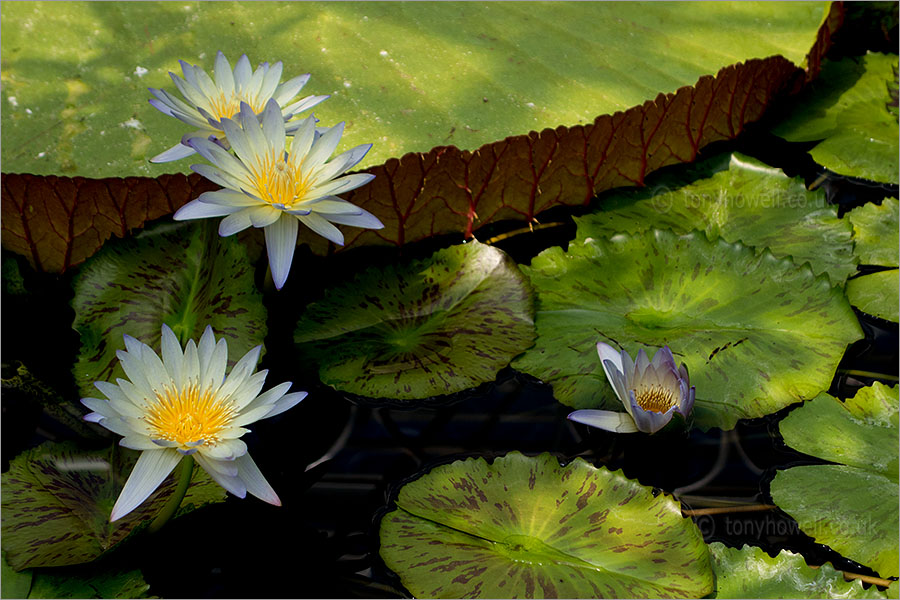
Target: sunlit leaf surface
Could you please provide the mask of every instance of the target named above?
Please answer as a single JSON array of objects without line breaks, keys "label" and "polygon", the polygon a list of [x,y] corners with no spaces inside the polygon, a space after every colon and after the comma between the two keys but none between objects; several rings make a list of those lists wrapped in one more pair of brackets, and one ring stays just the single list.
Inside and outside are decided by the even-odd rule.
[{"label": "sunlit leaf surface", "polygon": [[567,253],[556,247],[539,254],[526,271],[538,293],[536,345],[512,363],[514,367],[552,384],[555,398],[575,408],[620,408],[597,356],[596,343],[602,341],[625,348],[633,357],[640,348],[670,347],[677,362],[685,362],[696,390],[695,423],[705,429],[711,427],[732,428],[738,419],[764,416],[799,400],[812,398],[830,385],[835,370],[848,344],[862,337],[857,320],[839,287],[833,287],[826,277],[816,277],[809,269],[738,244],[707,240],[700,231],[681,236],[660,230],[637,235],[622,234],[611,238],[571,243]]},{"label": "sunlit leaf surface", "polygon": [[296,327],[295,338],[305,359],[317,364],[322,381],[340,390],[372,398],[412,400],[457,392],[494,379],[499,370],[531,344],[534,337],[532,294],[526,280],[513,261],[500,250],[475,242],[439,251],[429,259],[380,269],[368,268],[343,286],[325,292],[324,299],[305,308]]},{"label": "sunlit leaf surface", "polygon": [[[138,456],[138,452],[115,446],[103,451],[84,451],[71,444],[57,444],[49,442],[20,455],[10,462],[10,470],[2,475],[3,496],[2,546],[10,565],[16,569],[77,564],[91,561],[126,538],[141,523],[157,514],[176,486],[171,474],[148,499],[129,514],[113,523],[109,522],[110,512]],[[195,468],[192,483],[181,505],[182,512],[210,503],[224,500],[225,491],[201,469]]]},{"label": "sunlit leaf surface", "polygon": [[900,279],[897,268],[870,274],[855,278],[847,282],[846,293],[851,304],[866,313],[888,320],[896,322],[900,321]]},{"label": "sunlit leaf surface", "polygon": [[681,505],[665,494],[655,495],[651,489],[623,476],[621,472],[596,468],[579,458],[563,468],[550,453],[531,458],[515,452],[489,462],[472,458],[437,467],[401,489],[396,499],[396,509],[382,517],[380,555],[415,597],[476,598],[702,597],[714,589],[707,548],[698,529],[690,519],[681,516]]},{"label": "sunlit leaf surface", "polygon": [[827,204],[824,191],[808,192],[801,178],[789,178],[779,169],[771,168],[749,157],[736,154],[715,157],[698,165],[697,170],[718,170],[716,174],[684,186],[662,179],[646,189],[617,193],[605,197],[601,210],[576,220],[579,224],[578,241],[588,237],[606,237],[620,233],[635,233],[663,227],[683,234],[695,229],[705,231],[710,240],[717,237],[761,249],[767,248],[777,257],[790,257],[798,264],[809,262],[815,273],[827,273],[834,284],[843,283],[849,275],[856,272],[856,261],[852,254],[851,226],[848,221],[837,217],[837,207]]},{"label": "sunlit leaf surface", "polygon": [[853,225],[854,252],[859,258],[861,264],[898,267],[900,263],[898,256],[900,252],[900,211],[897,198],[885,198],[880,205],[872,203],[851,210],[846,216]]},{"label": "sunlit leaf surface", "polygon": [[771,485],[772,497],[777,505],[797,520],[803,532],[855,561],[874,569],[883,577],[897,576],[899,558],[897,531],[900,526],[898,518],[898,388],[875,383],[872,387],[862,389],[852,398],[842,402],[824,394],[789,414],[779,425],[786,444],[802,452],[841,464],[814,466],[797,466],[778,472]]},{"label": "sunlit leaf surface", "polygon": [[728,547],[718,541],[709,545],[713,567],[716,577],[716,592],[713,598],[752,598],[763,599],[786,598],[832,599],[867,598],[886,598],[875,586],[865,590],[861,580],[845,581],[843,574],[835,570],[831,564],[826,564],[815,570],[808,566],[801,555],[783,549],[777,556],[771,557],[761,548],[746,545],[739,549]]},{"label": "sunlit leaf surface", "polygon": [[820,80],[812,85],[808,93],[798,100],[796,107],[786,120],[775,128],[774,132],[790,141],[822,141],[809,152],[816,162],[839,174],[897,184],[899,167],[898,158],[898,117],[895,107],[892,111],[889,105],[897,102],[897,78],[898,58],[896,54],[889,55],[870,53],[860,59],[847,57],[838,62],[825,64]]},{"label": "sunlit leaf surface", "polygon": [[184,344],[189,339],[198,339],[208,324],[219,337],[225,337],[229,346],[229,357],[232,363],[253,347],[262,343],[266,334],[266,312],[253,278],[253,270],[245,249],[234,237],[219,238],[214,222],[163,224],[134,238],[112,243],[83,267],[73,283],[75,294],[72,304],[76,314],[73,328],[79,332],[82,344],[73,373],[83,396],[95,397],[98,393],[93,386],[94,381],[111,381],[124,376],[115,351],[124,349],[123,334],[129,334],[159,351],[162,323],[168,324]]}]

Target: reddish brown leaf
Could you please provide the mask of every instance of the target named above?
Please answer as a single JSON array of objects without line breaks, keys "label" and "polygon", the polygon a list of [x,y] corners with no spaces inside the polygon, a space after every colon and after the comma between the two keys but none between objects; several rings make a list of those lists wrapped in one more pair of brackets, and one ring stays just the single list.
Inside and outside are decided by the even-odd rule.
[{"label": "reddish brown leaf", "polygon": [[[443,233],[459,232],[469,237],[484,224],[507,219],[533,221],[538,214],[552,206],[587,204],[597,193],[619,186],[642,185],[646,175],[663,166],[693,160],[701,148],[713,142],[736,137],[748,123],[755,122],[781,93],[797,91],[804,81],[815,77],[832,37],[843,20],[844,6],[835,2],[807,58],[809,68],[805,73],[781,56],[752,60],[727,67],[717,74],[623,112],[600,116],[590,125],[548,129],[487,144],[474,151],[462,151],[452,146],[437,147],[426,153],[412,153],[366,170],[376,175],[375,181],[354,191],[346,198],[377,215],[386,225],[381,231],[346,228],[346,248],[358,245],[401,245]],[[215,185],[195,175],[165,175],[155,179],[139,177],[100,179],[4,174],[2,181],[2,245],[25,256],[37,269],[59,273],[91,256],[112,234],[122,237],[148,220],[166,215]],[[307,243],[318,254],[334,251],[325,240],[302,228],[299,243]]]}]

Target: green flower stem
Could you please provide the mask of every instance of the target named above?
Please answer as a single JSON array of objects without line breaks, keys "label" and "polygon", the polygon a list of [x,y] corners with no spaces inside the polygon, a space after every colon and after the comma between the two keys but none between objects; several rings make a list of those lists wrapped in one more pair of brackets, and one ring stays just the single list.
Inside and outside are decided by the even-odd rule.
[{"label": "green flower stem", "polygon": [[870,371],[847,369],[838,369],[837,373],[858,377],[863,377],[883,379],[891,381],[898,381],[898,376],[889,374]]},{"label": "green flower stem", "polygon": [[182,501],[190,484],[192,477],[194,462],[193,457],[187,455],[181,462],[179,467],[180,469],[179,480],[176,488],[164,506],[153,521],[148,528],[148,532],[153,533],[158,531],[174,516]]}]

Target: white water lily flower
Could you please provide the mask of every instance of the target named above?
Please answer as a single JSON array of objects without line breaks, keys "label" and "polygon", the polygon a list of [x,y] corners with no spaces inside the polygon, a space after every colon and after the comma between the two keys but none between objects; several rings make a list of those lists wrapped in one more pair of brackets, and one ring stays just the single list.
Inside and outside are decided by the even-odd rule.
[{"label": "white water lily flower", "polygon": [[124,336],[126,350],[116,352],[128,379],[117,379],[117,383],[95,382],[96,386],[108,399],[84,398],[81,402],[94,412],[83,417],[123,436],[120,445],[142,452],[112,510],[110,521],[116,521],[144,502],[185,456],[192,455],[204,470],[223,488],[242,499],[248,492],[266,502],[280,506],[280,500],[248,453],[247,446],[240,438],[247,430],[243,426],[288,410],[307,396],[306,392],[286,393],[291,386],[289,381],[260,394],[268,371],[254,372],[261,348],[257,346],[239,360],[226,378],[227,346],[225,339],[216,340],[211,328],[207,327],[198,344],[191,339],[183,350],[172,330],[162,325],[162,359],[148,346],[129,336]]},{"label": "white water lily flower", "polygon": [[[281,60],[270,66],[266,61],[252,72],[248,57],[242,54],[233,71],[223,53],[218,51],[214,67],[215,81],[200,67],[180,61],[184,78],[170,72],[170,76],[186,102],[161,89],[148,88],[155,97],[148,102],[165,114],[176,118],[197,129],[183,136],[182,142],[149,160],[155,163],[174,161],[194,154],[195,150],[185,143],[188,138],[201,136],[216,140],[227,149],[229,142],[222,126],[222,119],[234,117],[240,110],[241,103],[246,102],[254,112],[261,113],[272,98],[280,105],[283,120],[288,121],[318,104],[330,96],[308,96],[289,105],[309,79],[309,74],[301,75],[279,85],[283,67]],[[298,120],[287,124],[287,133],[291,134],[302,125]]]},{"label": "white water lily flower", "polygon": [[343,235],[333,223],[373,229],[383,228],[381,221],[369,212],[336,196],[366,184],[375,177],[370,174],[343,174],[362,160],[372,144],[358,146],[329,160],[342,135],[343,122],[321,134],[317,133],[314,116],[303,120],[287,150],[284,125],[277,103],[272,99],[259,118],[245,102],[235,120],[223,119],[222,123],[236,156],[204,138],[193,138],[186,141],[215,166],[191,165],[194,171],[227,189],[204,193],[178,210],[174,216],[175,220],[225,216],[219,227],[220,236],[228,236],[252,226],[264,228],[270,266],[276,289],[281,289],[288,276],[296,244],[299,222],[338,245],[343,245]]},{"label": "white water lily flower", "polygon": [[639,350],[636,361],[632,361],[630,355],[624,351],[619,352],[601,341],[597,346],[598,353],[607,377],[617,396],[626,409],[626,413],[590,409],[574,411],[567,417],[571,420],[609,431],[624,433],[638,432],[655,433],[667,425],[676,412],[686,419],[693,409],[696,389],[690,385],[686,365],[677,367],[670,349],[666,346],[657,351],[651,363],[644,349]]}]

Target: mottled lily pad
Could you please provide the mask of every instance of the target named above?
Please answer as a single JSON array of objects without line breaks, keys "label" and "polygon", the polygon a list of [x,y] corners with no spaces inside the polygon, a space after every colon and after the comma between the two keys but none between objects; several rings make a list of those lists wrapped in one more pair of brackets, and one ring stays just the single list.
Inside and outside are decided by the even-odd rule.
[{"label": "mottled lily pad", "polygon": [[900,252],[900,211],[897,198],[887,198],[879,205],[872,203],[851,210],[845,217],[853,224],[853,237],[855,244],[854,251],[862,264],[895,267],[900,266],[900,261],[897,256]]},{"label": "mottled lily pad", "polygon": [[595,349],[599,340],[623,348],[634,356],[639,348],[670,347],[678,363],[685,362],[696,390],[695,425],[731,429],[738,419],[764,416],[800,400],[812,398],[828,387],[847,345],[863,336],[859,324],[841,289],[788,259],[776,259],[768,251],[758,254],[742,244],[708,240],[700,231],[684,235],[658,230],[641,235],[621,235],[571,244],[567,253],[556,247],[541,253],[526,270],[538,294],[536,321],[538,336],[535,345],[513,363],[514,367],[552,384],[555,398],[571,407],[622,409],[607,381]]},{"label": "mottled lily pad", "polygon": [[497,372],[532,343],[534,335],[532,294],[526,279],[511,259],[500,250],[475,242],[438,251],[429,259],[379,269],[369,268],[345,284],[326,292],[324,299],[305,308],[296,328],[295,339],[305,359],[318,365],[321,381],[339,390],[371,398],[411,400],[458,392],[495,379]]},{"label": "mottled lily pad", "polygon": [[875,383],[872,387],[860,390],[854,397],[843,402],[824,394],[788,415],[780,425],[781,433],[788,445],[802,452],[841,464],[836,465],[800,466],[778,472],[771,485],[772,497],[777,505],[797,520],[802,530],[820,543],[828,545],[848,558],[875,569],[882,577],[898,576],[898,532],[900,525],[897,508],[900,495],[898,491],[898,388]]},{"label": "mottled lily pad", "polygon": [[[113,523],[109,522],[110,512],[138,456],[137,452],[116,446],[100,451],[83,451],[70,444],[45,443],[18,456],[10,464],[10,470],[2,475],[3,500],[2,515],[2,547],[11,566],[17,569],[78,564],[91,561],[123,540],[145,521],[156,516],[175,487],[174,477],[170,475],[148,499],[129,514]],[[225,500],[225,491],[201,469],[195,468],[192,483],[179,510],[180,515],[208,503]]]},{"label": "mottled lily pad", "polygon": [[809,91],[798,99],[796,107],[783,122],[774,128],[774,133],[790,141],[801,142],[823,140],[809,152],[813,159],[819,164],[839,174],[898,184],[898,118],[896,112],[891,110],[890,105],[896,103],[898,58],[896,54],[889,55],[870,53],[860,59],[846,58],[837,62],[826,63],[818,81],[811,85]]},{"label": "mottled lily pad", "polygon": [[900,321],[900,279],[897,268],[857,277],[847,282],[846,293],[851,304],[866,313],[888,320],[896,322]]},{"label": "mottled lily pad", "polygon": [[668,495],[658,494],[617,472],[594,467],[580,458],[563,467],[551,454],[530,457],[514,452],[491,462],[473,458],[438,467],[402,487],[396,498],[396,509],[384,516],[380,525],[381,557],[414,596],[438,598],[476,598],[701,597],[713,591],[713,579],[707,548],[698,529],[690,519],[682,517],[680,504]]},{"label": "mottled lily pad", "polygon": [[817,569],[808,566],[801,555],[784,550],[773,558],[760,548],[746,545],[740,549],[730,548],[718,542],[709,545],[713,567],[716,577],[716,592],[713,598],[753,598],[762,599],[789,598],[798,599],[803,598],[816,599],[885,598],[885,594],[872,587],[865,589],[860,580],[846,581],[840,571],[835,570],[831,564],[826,564]]},{"label": "mottled lily pad", "polygon": [[81,348],[74,369],[75,379],[83,396],[95,396],[94,381],[112,381],[124,375],[115,353],[124,347],[123,334],[128,334],[159,350],[162,323],[168,324],[184,344],[189,339],[198,339],[207,325],[228,341],[230,362],[234,362],[255,346],[263,343],[266,332],[266,312],[254,282],[253,268],[242,245],[232,237],[220,238],[213,222],[196,223],[163,223],[133,238],[109,243],[83,267],[73,283],[75,294],[72,303],[76,315],[73,327],[81,336]]},{"label": "mottled lily pad", "polygon": [[35,573],[32,587],[27,598],[82,598],[129,599],[148,598],[149,585],[145,581],[140,570],[120,571],[101,570],[96,568],[68,568],[64,569],[43,569]]},{"label": "mottled lily pad", "polygon": [[834,283],[843,283],[856,269],[857,261],[853,255],[852,228],[847,220],[838,218],[837,207],[827,203],[824,190],[807,191],[802,178],[789,178],[782,172],[744,155],[735,153],[714,157],[695,167],[692,171],[717,170],[713,175],[672,190],[675,183],[663,178],[649,188],[618,193],[605,197],[602,210],[577,219],[578,226],[577,243],[588,237],[608,237],[620,233],[637,233],[658,228],[671,229],[679,233],[702,230],[710,240],[719,237],[729,242],[738,242],[761,249],[767,248],[777,257],[791,257],[797,265],[809,262],[815,274],[827,273]]}]

